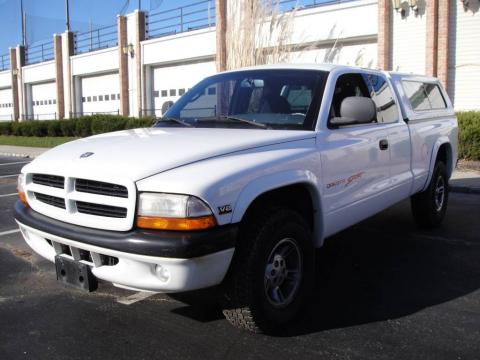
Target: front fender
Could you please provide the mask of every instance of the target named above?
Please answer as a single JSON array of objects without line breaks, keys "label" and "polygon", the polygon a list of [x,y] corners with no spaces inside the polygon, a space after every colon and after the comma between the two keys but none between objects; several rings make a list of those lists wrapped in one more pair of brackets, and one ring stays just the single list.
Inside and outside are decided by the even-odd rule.
[{"label": "front fender", "polygon": [[321,189],[320,181],[314,173],[308,170],[288,170],[280,172],[273,173],[254,179],[245,186],[239,194],[235,205],[232,217],[232,223],[240,222],[251,204],[261,195],[270,191],[291,185],[305,185],[311,196],[314,209],[318,216],[314,216],[314,237],[317,246],[321,246],[321,242],[323,238],[322,229],[324,228],[323,223],[321,197],[318,189]]}]

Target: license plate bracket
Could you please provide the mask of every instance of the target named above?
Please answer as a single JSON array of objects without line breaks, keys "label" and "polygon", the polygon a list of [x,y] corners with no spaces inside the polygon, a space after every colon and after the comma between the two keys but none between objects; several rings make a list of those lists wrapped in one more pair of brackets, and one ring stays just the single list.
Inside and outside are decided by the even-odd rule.
[{"label": "license plate bracket", "polygon": [[55,258],[55,263],[57,280],[68,286],[90,292],[95,291],[98,286],[98,280],[93,274],[89,265],[69,259],[63,256],[57,255]]}]

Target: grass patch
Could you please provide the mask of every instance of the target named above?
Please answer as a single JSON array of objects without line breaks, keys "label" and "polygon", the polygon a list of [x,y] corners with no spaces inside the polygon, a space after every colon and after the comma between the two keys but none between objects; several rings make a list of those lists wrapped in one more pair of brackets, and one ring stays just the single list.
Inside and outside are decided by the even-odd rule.
[{"label": "grass patch", "polygon": [[24,146],[29,147],[36,147],[49,148],[74,140],[78,138],[74,137],[38,137],[16,136],[12,136],[0,135],[0,145]]}]

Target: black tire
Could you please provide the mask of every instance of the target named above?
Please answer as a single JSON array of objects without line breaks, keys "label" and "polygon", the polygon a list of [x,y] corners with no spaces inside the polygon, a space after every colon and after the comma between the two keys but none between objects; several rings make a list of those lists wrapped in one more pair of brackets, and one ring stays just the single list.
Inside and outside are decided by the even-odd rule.
[{"label": "black tire", "polygon": [[[230,270],[224,283],[223,306],[223,312],[228,321],[236,327],[255,333],[275,333],[280,331],[297,317],[306,301],[313,285],[314,267],[314,250],[310,228],[305,221],[297,212],[283,208],[269,208],[254,213],[243,224]],[[300,275],[296,282],[293,270],[290,277],[280,276],[289,266],[301,269]],[[290,298],[286,305],[273,304],[279,299],[282,292],[274,289],[283,286],[285,290],[296,289],[283,293],[285,302]],[[273,275],[276,270],[277,277],[273,280],[267,280],[267,265],[273,256],[268,273]],[[274,264],[285,266],[285,268],[273,268]],[[284,279],[282,285],[274,287],[274,284],[279,284]],[[273,293],[279,296],[273,301]],[[275,250],[280,253],[271,253]],[[288,247],[292,249],[289,253]]]},{"label": "black tire", "polygon": [[[448,206],[449,190],[447,171],[444,163],[438,160],[435,165],[432,177],[429,185],[426,190],[411,197],[411,206],[414,219],[418,226],[424,228],[434,228],[440,226],[444,218]],[[443,200],[440,207],[439,205],[438,192],[439,187],[442,183],[444,190]]]}]

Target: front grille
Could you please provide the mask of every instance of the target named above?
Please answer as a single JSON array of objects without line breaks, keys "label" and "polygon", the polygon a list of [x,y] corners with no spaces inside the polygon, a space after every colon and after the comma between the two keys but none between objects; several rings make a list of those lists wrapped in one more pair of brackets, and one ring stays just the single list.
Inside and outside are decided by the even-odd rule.
[{"label": "front grille", "polygon": [[52,217],[63,222],[93,228],[115,231],[126,231],[132,229],[135,212],[136,194],[134,185],[129,181],[120,178],[112,178],[111,183],[81,176],[77,178],[60,173],[54,175],[39,173],[28,173],[25,188],[26,195],[32,209],[44,215]]},{"label": "front grille", "polygon": [[62,198],[57,197],[49,195],[42,194],[40,193],[34,192],[35,198],[39,201],[47,204],[53,206],[64,209],[66,208],[65,204],[65,200]]},{"label": "front grille", "polygon": [[32,182],[36,184],[53,187],[63,189],[65,180],[64,177],[60,176],[43,174],[33,174],[32,177]]},{"label": "front grille", "polygon": [[77,209],[79,213],[115,218],[125,218],[127,215],[127,209],[122,207],[111,206],[91,203],[86,202],[76,201]]},{"label": "front grille", "polygon": [[75,191],[82,192],[115,197],[128,198],[128,191],[125,186],[109,183],[97,181],[82,179],[75,179]]}]

